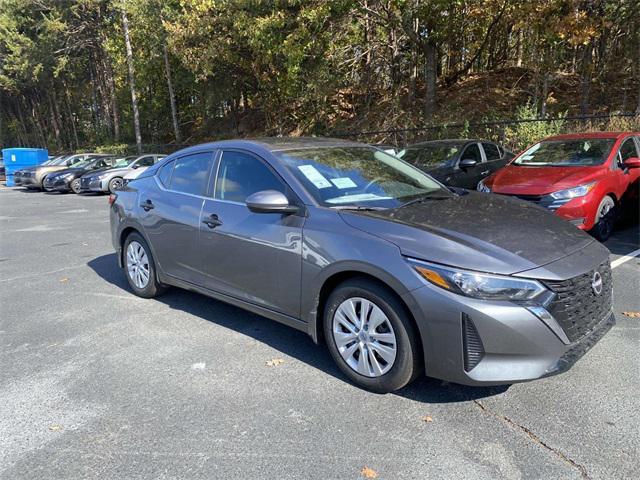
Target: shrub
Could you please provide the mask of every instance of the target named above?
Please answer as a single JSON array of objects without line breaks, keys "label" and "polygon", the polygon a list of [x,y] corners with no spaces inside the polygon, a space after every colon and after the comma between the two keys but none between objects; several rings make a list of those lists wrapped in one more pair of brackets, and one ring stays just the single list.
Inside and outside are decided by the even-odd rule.
[{"label": "shrub", "polygon": [[[549,136],[561,134],[564,131],[566,112],[559,115],[559,119],[551,121],[521,122],[505,128],[505,144],[515,152],[519,152],[528,146]],[[537,119],[537,112],[535,106],[528,102],[526,104],[518,107],[516,111],[516,120],[528,120]]]}]

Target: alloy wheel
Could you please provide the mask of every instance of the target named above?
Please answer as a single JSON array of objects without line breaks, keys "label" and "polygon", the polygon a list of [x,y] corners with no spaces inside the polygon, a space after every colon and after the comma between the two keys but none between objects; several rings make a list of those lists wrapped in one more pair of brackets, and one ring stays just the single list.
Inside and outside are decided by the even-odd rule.
[{"label": "alloy wheel", "polygon": [[335,311],[332,324],[333,339],[342,358],[351,369],[360,374],[367,377],[380,377],[389,371],[393,366],[397,353],[397,341],[393,328],[389,319],[382,309],[369,300],[359,297],[353,297],[342,302]]},{"label": "alloy wheel", "polygon": [[143,246],[136,241],[131,241],[127,247],[126,258],[127,269],[129,277],[135,286],[140,289],[144,289],[148,285],[150,276],[150,270],[148,256]]},{"label": "alloy wheel", "polygon": [[121,188],[123,185],[123,180],[120,178],[116,178],[112,180],[111,181],[109,187],[109,188],[112,194],[113,193],[117,190]]}]

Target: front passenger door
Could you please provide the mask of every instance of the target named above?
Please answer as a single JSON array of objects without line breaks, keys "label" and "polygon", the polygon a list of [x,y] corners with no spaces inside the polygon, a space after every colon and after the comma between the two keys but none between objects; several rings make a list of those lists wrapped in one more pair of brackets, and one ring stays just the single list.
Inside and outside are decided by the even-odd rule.
[{"label": "front passenger door", "polygon": [[[481,173],[485,167],[482,156],[479,144],[477,143],[471,143],[466,146],[454,168],[455,172],[451,176],[451,180],[448,185],[474,190],[476,188],[477,184],[481,179]],[[460,161],[464,159],[471,159],[476,160],[476,166],[465,168],[460,168]]]},{"label": "front passenger door", "polygon": [[205,200],[201,215],[199,248],[202,268],[205,275],[205,286],[211,290],[294,317],[299,318],[301,265],[301,239],[304,216],[295,214],[267,213],[252,213],[245,204],[245,199],[251,194],[265,190],[276,190],[282,192],[294,203],[298,201],[282,179],[260,158],[248,152],[237,150],[223,150],[218,165],[214,188],[213,197]]}]

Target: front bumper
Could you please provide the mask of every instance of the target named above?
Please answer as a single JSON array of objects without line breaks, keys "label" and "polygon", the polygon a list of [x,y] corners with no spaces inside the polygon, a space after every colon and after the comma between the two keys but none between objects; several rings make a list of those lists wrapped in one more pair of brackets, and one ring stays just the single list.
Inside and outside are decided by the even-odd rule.
[{"label": "front bumper", "polygon": [[508,384],[529,381],[565,372],[594,345],[615,324],[615,318],[611,310],[595,327],[571,344],[556,320],[546,323],[525,307],[508,302],[491,302],[472,299],[451,293],[428,285],[406,293],[403,298],[416,318],[423,345],[426,375],[460,384],[475,386],[484,386]]},{"label": "front bumper", "polygon": [[61,179],[53,179],[53,180],[48,177],[46,177],[43,182],[43,188],[48,191],[54,191],[65,192],[70,191],[70,181],[65,180]]},{"label": "front bumper", "polygon": [[108,192],[108,180],[102,180],[97,177],[89,177],[87,178],[81,178],[80,185],[80,192]]}]

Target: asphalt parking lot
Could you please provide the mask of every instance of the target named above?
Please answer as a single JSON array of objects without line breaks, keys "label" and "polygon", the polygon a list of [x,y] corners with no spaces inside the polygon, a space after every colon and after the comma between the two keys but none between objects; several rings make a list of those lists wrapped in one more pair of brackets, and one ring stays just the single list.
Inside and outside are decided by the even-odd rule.
[{"label": "asphalt parking lot", "polygon": [[616,327],[567,374],[535,382],[495,388],[463,387],[423,378],[396,394],[374,395],[346,383],[325,349],[300,332],[206,297],[175,289],[157,300],[140,300],[129,291],[110,244],[107,197],[47,194],[0,187],[0,478],[269,478],[358,479],[367,473],[380,479],[423,478],[564,478],[640,478],[640,320],[622,313],[640,311],[640,259],[623,256],[640,248],[638,224],[625,226],[608,243],[614,265]]}]

